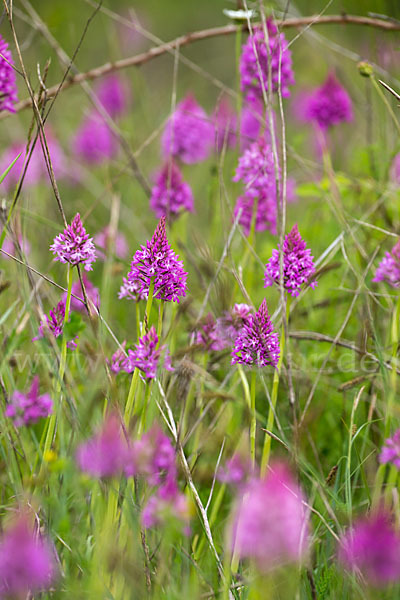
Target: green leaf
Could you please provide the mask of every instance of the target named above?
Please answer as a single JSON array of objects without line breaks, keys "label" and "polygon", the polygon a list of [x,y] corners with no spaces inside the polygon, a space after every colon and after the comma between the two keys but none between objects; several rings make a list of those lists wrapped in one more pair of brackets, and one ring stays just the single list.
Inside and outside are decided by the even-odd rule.
[{"label": "green leaf", "polygon": [[22,152],[20,152],[17,156],[7,168],[0,176],[0,183],[2,183],[5,178],[16,162],[19,158],[21,156]]}]

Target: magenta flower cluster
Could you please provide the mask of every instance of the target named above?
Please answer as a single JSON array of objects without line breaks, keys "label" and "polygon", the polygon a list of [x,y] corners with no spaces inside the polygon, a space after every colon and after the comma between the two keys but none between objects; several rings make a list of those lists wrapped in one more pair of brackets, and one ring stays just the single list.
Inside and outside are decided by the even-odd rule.
[{"label": "magenta flower cluster", "polygon": [[131,264],[131,268],[121,287],[119,298],[127,297],[140,299],[148,297],[150,286],[154,286],[154,297],[161,300],[179,302],[179,298],[186,296],[186,284],[187,274],[184,270],[182,261],[180,261],[170,246],[166,236],[166,226],[165,217],[161,217],[151,241],[147,241],[146,246],[141,246],[141,249],[136,251]]},{"label": "magenta flower cluster", "polygon": [[268,20],[266,24],[266,36],[263,27],[256,27],[243,46],[240,62],[241,89],[247,101],[263,100],[263,92],[267,92],[269,88],[269,69],[271,78],[272,92],[276,93],[280,86],[282,97],[290,96],[289,86],[295,84],[292,66],[291,53],[284,35],[279,32],[272,21]]},{"label": "magenta flower cluster", "polygon": [[312,92],[308,97],[304,99],[302,108],[304,120],[315,123],[324,131],[343,122],[349,122],[353,120],[352,100],[346,90],[340,84],[332,72],[323,85]]},{"label": "magenta flower cluster", "polygon": [[268,230],[272,233],[276,234],[277,204],[277,194],[273,151],[264,138],[259,138],[257,142],[253,143],[243,154],[240,158],[233,181],[242,181],[244,185],[244,195],[239,197],[236,204],[234,213],[236,218],[240,213],[239,222],[247,235],[249,234],[253,217],[255,211],[255,231]]},{"label": "magenta flower cluster", "polygon": [[97,250],[98,258],[103,261],[107,258],[105,253],[114,253],[117,258],[122,260],[127,257],[129,250],[128,243],[124,234],[116,230],[114,240],[112,237],[112,233],[110,227],[106,226],[94,236],[94,244],[101,250]]},{"label": "magenta flower cluster", "polygon": [[116,73],[109,75],[101,81],[96,90],[97,97],[102,105],[109,114],[114,119],[123,114],[127,107],[128,99],[128,95],[125,83],[121,79]]},{"label": "magenta flower cluster", "polygon": [[172,156],[178,158],[184,163],[191,164],[203,161],[208,157],[212,148],[214,140],[214,128],[210,118],[201,106],[200,106],[192,95],[188,95],[177,106],[175,111],[169,120],[166,126],[161,140],[163,156],[167,159]]},{"label": "magenta flower cluster", "polygon": [[181,172],[176,164],[170,159],[157,174],[156,181],[151,193],[150,203],[150,207],[158,218],[165,215],[170,219],[177,218],[183,211],[193,212],[194,208],[192,189],[183,179]]},{"label": "magenta flower cluster", "polygon": [[49,542],[38,533],[33,530],[29,523],[26,515],[20,515],[15,521],[5,532],[0,541],[0,598],[21,598],[32,597],[31,594],[50,588],[56,576],[57,571],[55,565],[54,557],[55,553],[50,546]]},{"label": "magenta flower cluster", "polygon": [[85,160],[89,165],[98,165],[112,158],[116,155],[118,148],[116,141],[110,128],[101,115],[96,112],[92,112],[84,119],[76,133],[72,143],[74,152]]},{"label": "magenta flower cluster", "polygon": [[[38,330],[38,335],[31,340],[34,341],[44,338],[46,331],[57,338],[63,333],[66,307],[65,301],[61,300],[56,307],[49,311],[49,315],[44,315],[44,320],[40,322]],[[78,335],[74,338],[67,341],[67,347],[73,351],[77,346],[76,342]]]},{"label": "magenta flower cluster", "polygon": [[66,306],[62,299],[56,306],[55,308],[49,311],[49,315],[44,315],[44,320],[40,323],[38,331],[38,336],[32,340],[34,340],[43,338],[45,334],[45,331],[49,331],[55,338],[59,337],[62,333],[64,324],[65,314],[65,310]]},{"label": "magenta flower cluster", "polygon": [[55,237],[53,244],[49,247],[55,256],[55,260],[64,263],[69,263],[72,267],[82,263],[87,271],[92,270],[92,265],[96,260],[96,253],[92,238],[89,237],[81,221],[80,214],[77,213],[71,224],[67,226],[63,233]]},{"label": "magenta flower cluster", "polygon": [[254,471],[250,457],[236,452],[219,471],[217,476],[219,481],[237,488],[242,488],[253,475],[253,471]]},{"label": "magenta flower cluster", "polygon": [[[283,285],[288,294],[294,297],[298,297],[301,287],[305,284],[314,289],[317,284],[317,281],[309,281],[315,272],[315,268],[310,249],[306,249],[306,243],[301,237],[296,223],[288,235],[285,236],[283,244]],[[280,278],[280,267],[279,244],[278,249],[274,249],[271,258],[266,265],[265,276],[265,287],[269,287],[275,283],[279,284]]]},{"label": "magenta flower cluster", "polygon": [[236,144],[237,117],[227,98],[223,97],[217,105],[213,115],[215,131],[215,146],[217,151],[220,152],[225,148],[234,148]]},{"label": "magenta flower cluster", "polygon": [[391,438],[386,439],[381,451],[379,458],[380,463],[384,464],[389,463],[393,464],[396,468],[400,470],[400,429],[398,429]]},{"label": "magenta flower cluster", "polygon": [[390,252],[386,252],[376,271],[375,277],[373,279],[374,282],[380,282],[384,281],[396,289],[400,288],[400,239]]},{"label": "magenta flower cluster", "polygon": [[377,587],[383,587],[400,579],[400,536],[398,531],[392,523],[389,515],[383,512],[379,512],[368,517],[358,520],[350,530],[342,537],[339,552],[339,559],[346,568],[350,570],[360,572],[365,580],[371,585]]},{"label": "magenta flower cluster", "polygon": [[173,372],[169,355],[165,346],[159,346],[159,340],[154,326],[152,326],[147,334],[143,335],[139,340],[134,350],[129,349],[127,358],[123,364],[123,370],[129,373],[133,371],[136,367],[143,373],[145,379],[154,379],[156,375],[158,364],[162,355],[164,355],[163,368]]},{"label": "magenta flower cluster", "polygon": [[255,314],[250,316],[249,320],[243,325],[243,329],[237,337],[232,352],[232,364],[238,363],[250,366],[264,367],[270,365],[277,368],[280,354],[278,334],[274,332],[270,317],[268,313],[267,305],[264,298],[259,309]]},{"label": "magenta flower cluster", "polygon": [[135,442],[128,438],[117,414],[109,414],[99,432],[78,448],[76,456],[78,464],[81,470],[97,478],[108,478],[123,475],[127,477],[143,476],[152,490],[152,494],[143,509],[142,516],[142,525],[147,528],[158,525],[172,517],[187,523],[188,519],[188,512],[186,499],[184,495],[180,493],[177,482],[176,452],[169,439],[156,425]]},{"label": "magenta flower cluster", "polygon": [[0,34],[0,111],[5,110],[14,113],[15,111],[14,105],[18,99],[17,94],[16,75],[13,67],[14,63],[11,52],[8,44]]},{"label": "magenta flower cluster", "polygon": [[6,408],[5,415],[12,419],[16,427],[26,426],[36,423],[39,419],[48,417],[52,412],[53,405],[52,400],[48,394],[39,395],[39,377],[35,376],[32,381],[31,387],[27,394],[18,391],[14,391]]},{"label": "magenta flower cluster", "polygon": [[130,447],[121,426],[121,422],[116,414],[109,414],[105,420],[101,429],[90,440],[83,444],[78,448],[76,457],[79,466],[81,470],[96,478],[106,478],[121,475],[124,473],[131,459]]},{"label": "magenta flower cluster", "polygon": [[276,568],[292,563],[299,563],[306,557],[309,545],[309,516],[305,504],[305,498],[302,491],[286,465],[280,463],[270,464],[270,469],[266,477],[259,479],[252,478],[249,483],[241,489],[235,513],[231,543],[233,551],[243,558],[252,558],[261,572],[268,572]]},{"label": "magenta flower cluster", "polygon": [[[23,171],[26,146],[26,141],[19,141],[12,144],[5,149],[0,158],[0,173],[4,172],[16,157],[21,154],[2,184],[7,192],[13,189],[19,181]],[[52,163],[54,173],[57,180],[63,180],[74,181],[70,166],[63,150],[51,129],[47,126],[46,131],[46,139]],[[24,186],[29,187],[33,187],[42,182],[48,181],[49,177],[41,145],[38,139],[31,154],[24,178]]]},{"label": "magenta flower cluster", "polygon": [[235,304],[233,308],[229,311],[225,311],[225,313],[215,321],[210,312],[201,322],[196,332],[196,343],[202,346],[208,350],[218,351],[232,346],[243,328],[244,324],[249,322],[250,316],[252,311],[251,307],[246,304]]}]

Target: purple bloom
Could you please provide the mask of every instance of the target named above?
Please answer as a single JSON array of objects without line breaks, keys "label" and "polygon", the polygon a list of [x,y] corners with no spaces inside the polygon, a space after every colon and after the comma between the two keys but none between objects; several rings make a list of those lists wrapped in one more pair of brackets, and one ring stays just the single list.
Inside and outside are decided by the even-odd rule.
[{"label": "purple bloom", "polygon": [[120,77],[116,74],[111,74],[102,81],[97,88],[96,93],[100,102],[113,119],[123,114],[126,108],[128,97],[126,87]]},{"label": "purple bloom", "polygon": [[117,476],[125,473],[131,458],[131,450],[125,437],[119,417],[115,414],[110,414],[106,418],[100,431],[85,443],[78,447],[76,458],[80,469],[93,477],[102,478]]},{"label": "purple bloom", "polygon": [[125,370],[124,369],[127,357],[125,350],[126,342],[125,340],[112,356],[111,361],[107,359],[107,363],[110,365],[110,369],[114,374],[118,374],[121,370]]},{"label": "purple bloom", "polygon": [[199,323],[196,332],[196,344],[201,346],[208,350],[217,351],[224,349],[226,347],[222,340],[218,338],[216,329],[217,325],[211,313],[208,313]]},{"label": "purple bloom", "polygon": [[223,97],[216,107],[213,115],[215,131],[215,145],[218,152],[221,152],[224,147],[229,148],[235,147],[236,141],[236,132],[237,122],[236,115],[227,98]]},{"label": "purple bloom", "polygon": [[49,588],[56,575],[56,570],[53,557],[53,553],[48,542],[40,536],[39,532],[34,532],[30,526],[26,515],[21,515],[5,532],[0,542],[0,598],[25,598],[29,592],[37,592]]},{"label": "purple bloom", "polygon": [[[44,315],[44,320],[40,322],[38,330],[38,335],[31,340],[35,341],[44,337],[46,331],[50,332],[56,339],[63,333],[66,303],[62,300],[61,300],[54,309],[49,311],[49,316]],[[67,341],[67,348],[74,350],[77,346],[76,342],[77,337]]]},{"label": "purple bloom", "polygon": [[[14,256],[16,255],[17,250],[14,241],[10,237],[6,237],[3,244],[3,250]],[[22,253],[27,256],[30,254],[31,248],[29,241],[21,236],[18,236],[18,240]],[[3,253],[2,257],[7,260],[9,260],[8,256]]]},{"label": "purple bloom", "polygon": [[192,95],[189,95],[178,104],[174,113],[169,120],[167,124],[161,140],[163,155],[165,159],[171,156],[177,157],[185,163],[190,164],[202,161],[208,157],[212,147],[214,139],[214,128],[208,116]]},{"label": "purple bloom", "polygon": [[381,451],[379,458],[380,463],[384,464],[388,463],[392,463],[396,468],[400,470],[400,429],[398,429],[391,438],[386,439]]},{"label": "purple bloom", "polygon": [[240,364],[255,365],[259,367],[263,367],[269,365],[276,367],[278,363],[280,352],[278,335],[273,331],[273,327],[268,312],[266,301],[264,299],[261,304],[259,310],[253,315],[249,319],[243,326],[242,330],[236,339],[234,347],[232,351],[232,364],[238,363]]},{"label": "purple bloom", "polygon": [[193,212],[194,208],[192,191],[189,185],[184,181],[181,173],[177,165],[170,159],[157,174],[156,178],[156,182],[152,190],[150,201],[150,207],[158,218],[165,215],[169,218],[175,218],[184,211]]},{"label": "purple bloom", "polygon": [[[308,284],[311,276],[315,273],[315,268],[311,251],[306,248],[306,243],[301,237],[296,223],[288,235],[285,236],[283,247],[283,285],[287,292],[294,297],[298,297],[300,289],[303,284]],[[265,287],[269,287],[275,283],[279,284],[280,272],[280,265],[279,250],[274,249],[271,258],[266,265],[265,276]],[[309,283],[310,287],[314,289],[318,282],[313,281]]]},{"label": "purple bloom", "polygon": [[245,457],[238,453],[235,453],[230,460],[228,460],[224,467],[221,468],[218,474],[218,479],[222,482],[235,487],[240,488],[244,485],[248,478],[252,475],[253,471],[252,463],[249,457]]},{"label": "purple bloom", "polygon": [[330,73],[327,79],[323,85],[315,90],[300,103],[303,120],[315,123],[324,131],[331,127],[346,121],[353,121],[352,100],[345,89],[340,84],[333,73]]},{"label": "purple bloom", "polygon": [[143,290],[143,286],[141,280],[134,280],[129,278],[129,272],[127,278],[123,277],[123,281],[118,295],[118,299],[127,298],[136,302],[140,300],[146,299],[146,292],[148,295],[148,291]]},{"label": "purple bloom", "polygon": [[235,304],[233,308],[229,311],[226,311],[224,315],[218,318],[216,324],[215,333],[218,340],[223,344],[225,348],[232,346],[235,342],[238,335],[242,332],[244,325],[249,323],[251,316],[252,308],[246,304]]},{"label": "purple bloom", "polygon": [[268,42],[265,38],[263,27],[253,28],[253,35],[249,35],[247,42],[243,45],[240,62],[241,88],[247,101],[263,100],[263,90],[268,91],[269,67],[271,71],[272,91],[277,92],[280,85],[283,98],[290,95],[288,86],[294,84],[291,54],[284,34],[279,33],[272,21],[267,20]]},{"label": "purple bloom", "polygon": [[240,127],[240,146],[242,151],[247,149],[259,138],[263,121],[263,106],[261,102],[253,102],[245,104],[241,112]]},{"label": "purple bloom", "polygon": [[54,260],[64,263],[68,263],[74,266],[83,263],[86,271],[92,270],[92,265],[96,260],[96,253],[92,238],[89,237],[81,221],[80,214],[77,213],[71,224],[67,226],[63,233],[56,236],[53,243],[49,248],[56,256]]},{"label": "purple bloom", "polygon": [[204,347],[209,350],[218,351],[232,346],[243,328],[244,324],[249,322],[250,314],[252,310],[247,304],[235,304],[233,308],[215,321],[210,312],[200,321],[199,326],[196,332],[196,343]]},{"label": "purple bloom", "polygon": [[128,350],[128,357],[125,362],[124,366],[124,370],[129,373],[133,371],[136,368],[143,372],[146,379],[155,379],[158,365],[161,356],[164,352],[164,363],[163,365],[166,370],[173,371],[167,351],[165,346],[158,347],[159,340],[154,326],[152,326],[147,334],[141,337],[136,345],[134,350]]},{"label": "purple bloom", "polygon": [[94,242],[97,247],[105,252],[99,251],[98,254],[100,260],[105,260],[106,256],[104,253],[109,251],[114,252],[116,257],[120,259],[126,259],[129,249],[128,244],[126,238],[122,233],[117,231],[115,234],[115,238],[113,246],[111,246],[111,231],[109,226],[106,226],[103,230],[96,234],[94,238]]},{"label": "purple bloom", "polygon": [[[84,272],[82,277],[89,305],[91,305],[91,309],[98,309],[100,305],[100,301],[99,290],[94,285],[87,277]],[[86,311],[85,305],[83,299],[83,294],[81,284],[79,280],[73,282],[72,287],[72,293],[83,301],[78,300],[73,296],[71,296],[71,310],[85,313]],[[67,297],[67,293],[65,292],[62,297],[62,300],[65,306]]]},{"label": "purple bloom", "polygon": [[8,44],[0,34],[0,111],[5,110],[14,113],[15,111],[14,104],[18,101],[16,81],[16,75],[13,67],[14,63],[11,52]]},{"label": "purple bloom", "polygon": [[[14,159],[21,153],[21,154],[1,185],[8,192],[16,186],[23,172],[26,143],[22,142],[17,142],[6,148],[0,158],[0,173],[4,172]],[[48,181],[48,173],[40,141],[37,140],[26,171],[24,179],[24,186],[33,187],[37,185],[42,181]],[[54,172],[57,179],[66,178],[71,179],[70,171],[68,166],[66,157],[60,145],[48,127],[46,134],[46,138]]]},{"label": "purple bloom", "polygon": [[265,478],[261,480],[253,479],[243,489],[235,512],[232,542],[233,549],[242,558],[252,558],[261,571],[266,572],[289,563],[296,563],[301,561],[307,553],[309,542],[309,517],[305,506],[303,493],[285,464],[273,464]]},{"label": "purple bloom", "polygon": [[56,339],[62,334],[63,330],[65,315],[65,310],[66,306],[64,301],[60,301],[54,309],[49,311],[49,316],[44,315],[44,321],[41,321],[38,331],[38,336],[32,341],[43,338],[46,330],[50,331]]},{"label": "purple bloom", "polygon": [[339,552],[339,559],[348,569],[360,571],[362,576],[371,584],[378,587],[400,580],[400,538],[399,534],[391,523],[389,516],[383,513],[378,513],[355,523],[354,527],[342,537]]},{"label": "purple bloom", "polygon": [[140,475],[146,478],[149,485],[154,486],[160,485],[168,480],[175,479],[177,474],[176,461],[176,452],[169,439],[158,426],[153,426],[149,431],[142,436],[140,440],[134,441],[132,445],[131,462],[128,472],[133,475]]},{"label": "purple bloom", "polygon": [[52,401],[49,394],[39,395],[39,377],[35,376],[32,381],[31,387],[27,394],[17,391],[12,394],[10,402],[7,406],[4,414],[12,419],[16,427],[33,424],[37,422],[40,418],[44,418],[48,416],[52,413]]},{"label": "purple bloom", "polygon": [[384,281],[395,288],[400,288],[400,239],[390,252],[386,252],[384,257],[377,268],[373,282],[379,282]]},{"label": "purple bloom", "polygon": [[165,227],[165,217],[162,217],[159,222],[151,240],[139,249],[133,257],[130,270],[120,290],[119,298],[128,297],[147,298],[151,284],[154,283],[154,297],[161,300],[179,302],[179,298],[186,296],[186,284],[187,274],[183,269],[183,265],[168,243]]},{"label": "purple bloom", "polygon": [[73,147],[75,152],[86,160],[90,164],[100,164],[114,157],[117,151],[117,144],[109,127],[101,116],[96,113],[92,113],[84,120],[77,132],[73,142]]},{"label": "purple bloom", "polygon": [[[239,159],[239,163],[233,181],[243,181],[245,186],[244,195],[238,198],[234,213],[236,217],[242,210],[239,222],[247,235],[249,234],[254,210],[256,210],[255,223],[256,231],[268,230],[275,234],[276,230],[277,206],[275,172],[273,153],[271,147],[261,138],[249,147]],[[253,207],[256,202],[256,208]]]},{"label": "purple bloom", "polygon": [[185,524],[185,531],[188,531],[189,513],[189,509],[186,497],[179,490],[175,480],[170,478],[150,497],[142,512],[141,522],[144,528],[151,528],[166,523],[170,524],[172,520]]}]

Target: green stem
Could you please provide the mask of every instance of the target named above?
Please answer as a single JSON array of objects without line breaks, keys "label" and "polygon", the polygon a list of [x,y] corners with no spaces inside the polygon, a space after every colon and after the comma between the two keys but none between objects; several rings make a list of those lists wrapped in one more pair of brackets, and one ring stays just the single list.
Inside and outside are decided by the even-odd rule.
[{"label": "green stem", "polygon": [[[398,323],[400,316],[400,295],[393,313],[391,329],[391,337],[392,349],[391,364],[392,368],[390,380],[391,384],[389,393],[385,419],[385,436],[386,438],[390,436],[391,423],[391,416],[393,404],[396,395],[397,379],[397,354],[399,339]],[[375,509],[379,507],[380,498],[386,470],[386,464],[380,464],[377,471],[375,479],[372,502],[372,507]]]},{"label": "green stem", "polygon": [[[73,278],[73,267],[68,264],[68,286],[64,320],[63,325],[63,331],[61,352],[58,377],[56,382],[55,397],[58,401],[57,412],[59,417],[61,416],[62,400],[62,396],[61,392],[62,388],[66,365],[67,347],[67,341],[65,333],[65,326],[68,321],[71,301],[72,286]],[[43,457],[50,450],[53,440],[56,424],[57,416],[55,412],[49,418],[43,453]]]},{"label": "green stem", "polygon": [[162,331],[163,321],[164,305],[164,301],[160,300],[157,329],[158,345],[160,345],[161,341]]},{"label": "green stem", "polygon": [[[130,419],[134,404],[138,381],[139,371],[137,368],[135,368],[132,377],[130,387],[126,404],[124,418],[126,423],[128,424]],[[146,321],[149,325],[150,318],[150,314],[153,300],[154,288],[154,278],[150,284],[148,297],[146,307],[146,315],[147,319],[143,321],[141,332],[142,337],[145,333]]]},{"label": "green stem", "polygon": [[146,390],[143,406],[140,424],[139,423],[138,434],[139,436],[145,431],[146,427],[146,420],[147,408],[151,394],[152,385],[153,381],[151,380],[147,381],[147,385]]},{"label": "green stem", "polygon": [[251,456],[253,467],[255,466],[256,442],[256,405],[255,401],[256,393],[256,370],[254,369],[251,374],[251,419],[250,434],[251,452]]},{"label": "green stem", "polygon": [[[280,343],[280,354],[278,364],[274,372],[273,383],[271,397],[271,402],[269,407],[266,430],[272,431],[274,420],[275,409],[277,401],[279,386],[280,376],[285,346],[285,328],[283,320],[285,316],[282,314],[282,329]],[[261,475],[265,474],[268,465],[271,445],[271,438],[269,434],[265,432],[264,444],[261,465]],[[287,322],[290,310],[290,299],[287,297],[286,306],[286,322]]]}]

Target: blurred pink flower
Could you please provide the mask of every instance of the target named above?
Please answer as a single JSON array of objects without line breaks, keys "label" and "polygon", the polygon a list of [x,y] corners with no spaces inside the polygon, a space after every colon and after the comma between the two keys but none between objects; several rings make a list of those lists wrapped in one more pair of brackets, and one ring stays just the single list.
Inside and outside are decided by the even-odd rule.
[{"label": "blurred pink flower", "polygon": [[166,159],[171,156],[180,159],[183,163],[191,164],[203,161],[209,156],[214,142],[214,128],[210,118],[201,106],[198,104],[193,95],[189,94],[178,104],[173,114],[167,122],[161,141],[163,157]]},{"label": "blurred pink flower", "polygon": [[95,165],[100,164],[109,160],[117,154],[118,146],[112,132],[102,116],[95,112],[93,112],[85,118],[78,129],[72,142],[73,150],[77,155],[82,157],[87,163]]},{"label": "blurred pink flower", "polygon": [[130,97],[129,91],[126,84],[118,74],[114,73],[109,75],[103,79],[97,87],[96,94],[100,102],[113,119],[123,114],[126,110]]},{"label": "blurred pink flower", "polygon": [[395,288],[400,288],[400,239],[395,245],[390,252],[386,252],[384,257],[379,264],[376,270],[375,276],[372,281],[375,282],[381,282],[383,281]]},{"label": "blurred pink flower", "polygon": [[179,490],[175,480],[170,478],[152,494],[143,509],[141,520],[144,528],[150,528],[164,524],[171,524],[171,520],[178,521],[185,525],[186,532],[188,530],[189,518],[189,509],[187,499]]},{"label": "blurred pink flower", "polygon": [[[3,173],[17,156],[21,153],[21,155],[16,162],[1,184],[7,192],[10,192],[16,185],[22,174],[25,157],[26,148],[26,144],[22,142],[14,142],[4,151],[0,158],[0,173]],[[49,177],[40,141],[38,138],[31,156],[25,176],[23,185],[29,187],[33,187],[37,185],[42,181],[48,182]],[[58,141],[54,136],[49,127],[46,132],[46,138],[53,169],[56,180],[70,178],[68,163],[67,159]]]},{"label": "blurred pink flower", "polygon": [[390,515],[381,512],[363,519],[358,520],[350,530],[343,535],[340,541],[339,560],[348,570],[358,570],[368,583],[378,587],[384,586],[400,580],[400,535],[391,522]]},{"label": "blurred pink flower", "polygon": [[213,117],[215,130],[215,145],[218,152],[221,152],[224,147],[229,148],[233,148],[236,143],[236,133],[237,121],[236,114],[229,101],[226,97],[223,97],[218,103],[214,111]]},{"label": "blurred pink flower", "polygon": [[[2,248],[4,250],[13,256],[17,256],[17,251],[14,243],[10,236],[7,236],[4,241]],[[31,246],[29,242],[26,238],[19,236],[19,243],[22,252],[25,256],[29,256],[31,250]],[[10,260],[8,256],[2,253],[1,257],[7,260]]]},{"label": "blurred pink flower", "polygon": [[[89,280],[83,271],[82,276],[89,305],[92,304],[92,308],[99,308],[100,304],[100,300],[99,289]],[[83,294],[81,285],[80,280],[75,280],[72,285],[72,294],[82,299],[82,302],[78,300],[73,296],[71,296],[71,310],[86,313],[86,309],[83,300]],[[67,294],[66,291],[62,297],[62,301],[66,304]]]},{"label": "blurred pink flower", "polygon": [[396,468],[400,470],[400,429],[398,429],[391,438],[386,439],[380,453],[379,460],[381,464],[392,463]]},{"label": "blurred pink flower", "polygon": [[330,73],[323,85],[310,92],[304,92],[298,96],[295,106],[296,113],[299,119],[305,122],[310,122],[316,124],[320,129],[324,131],[343,122],[349,122],[353,120],[353,115],[352,102],[350,96],[337,79],[334,73]]},{"label": "blurred pink flower", "polygon": [[181,171],[173,161],[169,159],[157,174],[155,184],[152,189],[150,201],[150,207],[158,218],[166,215],[168,219],[176,218],[184,211],[193,212],[194,208],[193,197],[192,191],[188,183],[184,181]]},{"label": "blurred pink flower", "polygon": [[16,427],[20,427],[24,425],[30,425],[35,423],[41,418],[45,418],[51,414],[53,405],[52,400],[48,394],[39,395],[39,377],[35,376],[32,381],[31,387],[27,394],[25,394],[17,390],[13,392],[10,401],[5,410],[5,415],[13,420]]},{"label": "blurred pink flower", "polygon": [[263,480],[252,479],[241,491],[234,516],[234,523],[232,541],[232,548],[242,558],[252,558],[261,572],[267,572],[277,567],[281,567],[288,563],[297,563],[305,558],[309,545],[309,515],[304,503],[305,498],[299,486],[285,464],[279,463],[272,463],[269,471]]},{"label": "blurred pink flower", "polygon": [[46,539],[40,536],[39,532],[35,532],[29,524],[27,516],[21,514],[16,521],[5,531],[0,542],[0,598],[25,598],[29,592],[32,593],[47,589],[52,585],[56,575],[56,570],[54,558],[54,553]]},{"label": "blurred pink flower", "polygon": [[125,437],[119,417],[115,414],[111,412],[105,419],[100,430],[91,438],[86,442],[79,446],[76,455],[77,462],[81,470],[95,477],[100,478],[119,476],[125,472],[130,460],[130,449],[127,441]]},{"label": "blurred pink flower", "polygon": [[161,484],[168,480],[175,479],[177,474],[176,461],[176,451],[169,439],[158,426],[153,426],[147,433],[143,434],[139,440],[135,440],[132,445],[131,460],[130,466],[128,469],[128,474],[139,475],[145,477],[150,486],[156,486]]},{"label": "blurred pink flower", "polygon": [[112,253],[114,252],[116,257],[120,259],[124,259],[128,256],[129,248],[128,243],[124,234],[118,231],[116,233],[115,237],[115,241],[114,248],[110,247],[111,237],[111,233],[110,228],[108,225],[95,235],[94,240],[95,245],[103,251],[98,251],[98,256],[100,260],[105,260],[106,256],[104,252],[109,251]]}]

